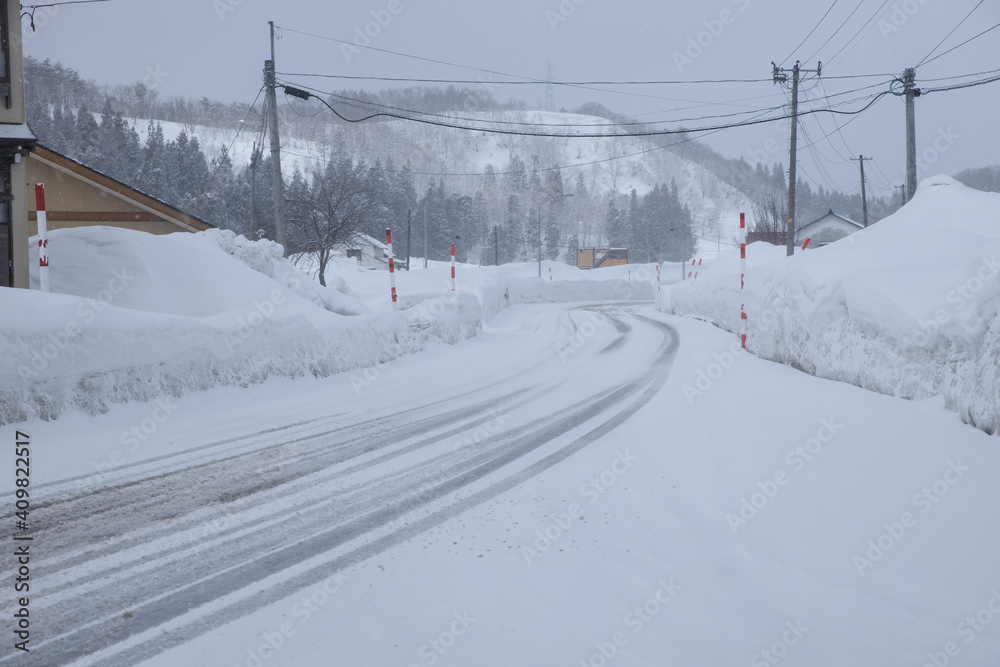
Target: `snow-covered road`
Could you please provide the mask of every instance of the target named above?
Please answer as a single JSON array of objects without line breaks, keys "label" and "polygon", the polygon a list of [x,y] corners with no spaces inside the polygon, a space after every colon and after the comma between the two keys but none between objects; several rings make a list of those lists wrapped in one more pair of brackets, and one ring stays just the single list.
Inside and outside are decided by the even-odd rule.
[{"label": "snow-covered road", "polygon": [[46,488],[46,501],[36,506],[37,543],[45,545],[45,558],[37,564],[37,652],[46,664],[64,664],[95,653],[99,664],[133,664],[317,583],[523,483],[610,432],[647,403],[666,381],[677,346],[677,336],[668,325],[634,313],[631,307],[609,305],[562,310],[536,309],[513,330],[492,333],[496,343],[471,346],[449,361],[455,383],[394,376],[387,370],[353,376],[351,385],[370,402],[387,392],[395,406],[339,411],[337,415],[282,423],[217,442],[193,443],[180,455],[155,457],[109,484],[90,486],[87,477],[75,476]]},{"label": "snow-covered road", "polygon": [[[69,412],[53,422],[30,422],[37,482],[31,664],[260,667],[329,665],[575,665],[595,667],[626,665],[941,665],[992,667],[1000,660],[1000,600],[995,522],[1000,454],[993,438],[963,423],[938,400],[905,401],[816,377],[738,351],[733,336],[701,322],[665,315],[641,304],[538,304],[508,307],[473,339],[403,357],[380,367],[316,379],[275,379],[250,388],[219,388],[166,401],[117,405],[100,417]],[[142,424],[158,411],[171,413],[132,449],[122,424]],[[21,660],[4,645],[0,665]]]}]

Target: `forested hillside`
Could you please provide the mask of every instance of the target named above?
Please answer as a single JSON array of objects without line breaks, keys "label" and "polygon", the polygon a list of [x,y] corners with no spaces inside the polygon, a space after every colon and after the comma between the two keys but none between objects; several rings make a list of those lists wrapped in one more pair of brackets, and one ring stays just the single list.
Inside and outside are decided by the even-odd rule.
[{"label": "forested hillside", "polygon": [[[541,122],[598,127],[608,138],[551,138],[493,135],[384,119],[355,123],[342,122],[316,101],[284,100],[279,103],[289,247],[292,252],[319,252],[359,231],[379,238],[387,226],[402,230],[411,218],[413,251],[423,252],[425,224],[429,257],[443,259],[455,238],[461,260],[489,263],[532,259],[540,243],[544,257],[572,261],[577,247],[606,245],[631,247],[637,259],[679,260],[691,257],[700,238],[708,248],[731,243],[738,210],[757,211],[763,201],[781,201],[786,188],[783,165],[753,165],[723,157],[685,134],[648,140],[620,135],[619,123],[631,122],[598,104],[587,104],[571,113],[533,112],[516,101],[498,103],[486,89],[414,88],[379,91],[341,91],[328,98],[348,119],[385,109],[404,110],[407,115],[440,114],[488,123]],[[25,60],[28,120],[43,144],[216,225],[256,238],[273,236],[270,164],[259,148],[267,143],[262,106],[163,97],[142,82],[129,86],[103,86],[83,80],[70,68],[29,58]],[[861,220],[861,195],[832,192],[798,181],[798,219],[808,221],[833,208]],[[890,201],[869,199],[869,218],[874,222],[894,210]]]}]

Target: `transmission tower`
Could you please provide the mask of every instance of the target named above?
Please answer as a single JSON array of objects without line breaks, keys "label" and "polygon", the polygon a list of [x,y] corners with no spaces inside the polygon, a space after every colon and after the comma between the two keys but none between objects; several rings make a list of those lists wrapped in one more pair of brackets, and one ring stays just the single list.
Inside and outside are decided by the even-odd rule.
[{"label": "transmission tower", "polygon": [[546,84],[546,95],[543,110],[550,112],[556,111],[554,97],[554,77],[552,64],[549,62],[547,67]]}]

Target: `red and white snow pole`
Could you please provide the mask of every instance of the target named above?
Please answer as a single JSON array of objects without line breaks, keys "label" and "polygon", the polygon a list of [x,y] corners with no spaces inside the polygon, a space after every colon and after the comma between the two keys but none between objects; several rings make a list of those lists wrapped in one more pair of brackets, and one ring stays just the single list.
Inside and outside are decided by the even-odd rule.
[{"label": "red and white snow pole", "polygon": [[548,268],[548,269],[550,280],[551,281],[553,280],[551,267]]},{"label": "red and white snow pole", "polygon": [[46,292],[50,292],[49,260],[47,252],[47,246],[48,242],[47,233],[47,216],[45,207],[44,190],[44,184],[39,183],[35,185],[37,212],[37,222],[39,253],[39,274],[40,290]]},{"label": "red and white snow pole", "polygon": [[451,243],[451,291],[455,292],[456,288],[456,275],[455,252],[455,243]]},{"label": "red and white snow pole", "polygon": [[661,263],[657,263],[656,267],[657,277],[657,291],[660,292],[661,272]]},{"label": "red and white snow pole", "polygon": [[391,299],[394,307],[396,307],[397,301],[397,297],[394,270],[394,257],[392,248],[391,231],[388,227],[386,230],[386,239],[389,268],[391,291]]},{"label": "red and white snow pole", "polygon": [[811,241],[811,237],[807,237],[804,242],[801,249],[804,251]]},{"label": "red and white snow pole", "polygon": [[698,260],[692,259],[692,270],[690,270],[688,274],[688,278],[692,278],[696,279],[698,276],[698,272],[702,263],[702,258],[696,259]]},{"label": "red and white snow pole", "polygon": [[742,348],[745,349],[748,329],[748,320],[745,311],[742,297],[745,283],[746,257],[746,238],[745,213],[740,213],[740,241],[741,263],[741,314],[740,312],[741,321],[740,332]]}]

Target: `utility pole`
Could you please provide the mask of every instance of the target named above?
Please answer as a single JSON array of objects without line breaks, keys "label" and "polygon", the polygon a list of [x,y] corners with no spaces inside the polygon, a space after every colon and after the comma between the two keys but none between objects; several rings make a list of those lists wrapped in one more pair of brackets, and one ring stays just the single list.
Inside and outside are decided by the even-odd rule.
[{"label": "utility pole", "polygon": [[495,257],[495,266],[499,266],[498,243],[498,228],[496,224],[494,226],[494,235]]},{"label": "utility pole", "polygon": [[[789,177],[788,190],[788,217],[786,231],[786,256],[794,255],[795,209],[797,139],[798,91],[801,72],[814,72],[821,77],[821,62],[818,62],[816,70],[802,70],[798,60],[792,70],[792,97],[790,147]],[[772,61],[774,83],[787,83],[788,78],[787,70],[780,68]]]},{"label": "utility pole", "polygon": [[428,254],[427,250],[428,246],[427,240],[428,236],[427,211],[428,203],[425,197],[424,210],[424,234],[423,238],[424,242],[423,253],[423,268],[428,269]]},{"label": "utility pole", "polygon": [[906,201],[905,193],[906,189],[905,183],[904,185],[894,185],[894,190],[897,189],[900,191],[900,208],[905,205]]},{"label": "utility pole", "polygon": [[863,221],[864,227],[868,227],[868,212],[866,194],[866,186],[864,170],[864,160],[871,160],[871,158],[865,158],[860,154],[858,158],[860,166],[861,188],[861,192],[863,207]]},{"label": "utility pole", "polygon": [[259,156],[257,143],[254,142],[252,150],[250,162],[251,186],[250,219],[251,219],[250,232],[255,235],[257,230],[256,215],[256,208],[255,204],[256,200],[255,194],[256,186],[256,169]]},{"label": "utility pole", "polygon": [[276,104],[275,54],[274,43],[275,37],[273,21],[269,21],[270,33],[271,59],[266,61],[264,67],[264,80],[270,119],[270,140],[274,218],[276,233],[276,240],[283,248],[284,256],[289,255],[286,240],[283,201],[283,182],[281,173],[280,150],[280,142]]},{"label": "utility pole", "polygon": [[407,228],[407,249],[406,270],[409,271],[410,269],[411,245],[411,211],[412,210],[408,209]]},{"label": "utility pole", "polygon": [[920,89],[915,87],[915,68],[905,68],[903,78],[906,114],[906,198],[907,203],[915,195],[917,184],[916,148],[915,133],[915,116],[914,99],[922,94]]},{"label": "utility pole", "polygon": [[538,277],[541,278],[541,208],[539,204],[536,211],[537,231],[537,248],[538,270]]}]

